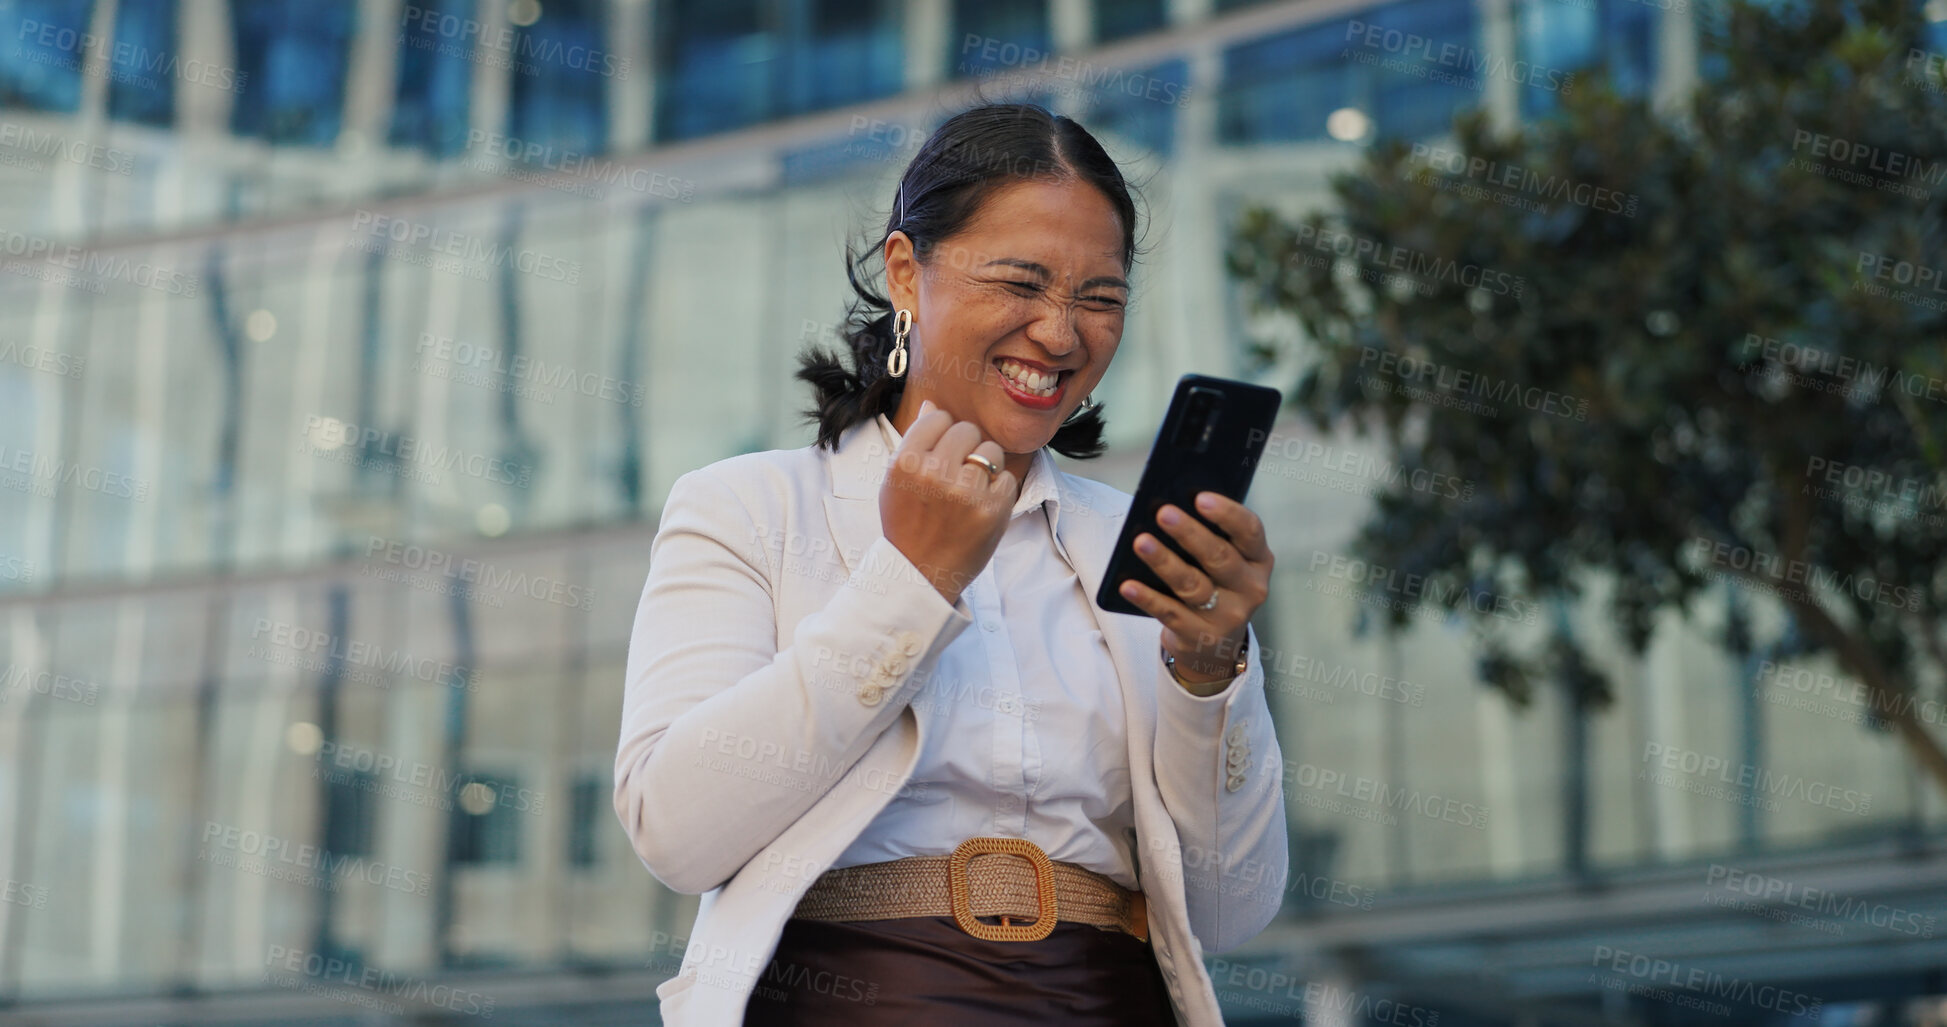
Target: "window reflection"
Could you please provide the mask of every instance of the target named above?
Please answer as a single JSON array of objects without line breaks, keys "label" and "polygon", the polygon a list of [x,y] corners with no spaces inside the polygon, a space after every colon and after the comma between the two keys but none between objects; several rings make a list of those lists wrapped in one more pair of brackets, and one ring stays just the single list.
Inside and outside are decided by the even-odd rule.
[{"label": "window reflection", "polygon": [[413,0],[427,14],[403,19],[398,54],[398,77],[388,141],[394,146],[417,147],[438,158],[453,155],[465,150],[469,123],[472,62],[467,60],[463,49],[448,45],[437,30],[443,16],[467,19],[477,18],[476,0]]},{"label": "window reflection", "polygon": [[233,133],[280,144],[320,146],[335,143],[342,121],[350,37],[353,31],[356,7],[350,4],[314,3],[304,0],[256,0],[230,6],[238,75],[244,85],[237,91],[231,125]]},{"label": "window reflection", "polygon": [[181,60],[176,31],[178,8],[177,0],[117,0],[115,42],[111,57],[108,109],[111,118],[164,127],[172,122],[176,82]]},{"label": "window reflection", "polygon": [[0,106],[63,112],[77,111],[81,95],[81,73],[85,56],[81,41],[88,28],[92,6],[91,0],[20,0],[0,7],[0,69]]}]

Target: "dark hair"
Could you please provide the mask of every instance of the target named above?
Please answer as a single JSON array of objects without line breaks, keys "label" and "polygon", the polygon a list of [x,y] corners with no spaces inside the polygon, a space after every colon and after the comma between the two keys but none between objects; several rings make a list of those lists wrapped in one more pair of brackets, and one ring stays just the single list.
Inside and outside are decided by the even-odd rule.
[{"label": "dark hair", "polygon": [[[885,241],[897,229],[912,238],[917,260],[925,264],[934,248],[965,227],[998,186],[1027,179],[1083,180],[1105,194],[1120,218],[1123,236],[1123,268],[1126,275],[1135,260],[1137,216],[1134,200],[1120,170],[1100,144],[1080,123],[1032,104],[993,103],[969,109],[945,121],[926,140],[903,173],[892,212],[878,241],[860,250],[847,250],[847,276],[855,295],[838,335],[850,348],[851,368],[815,344],[802,353],[796,378],[814,386],[817,407],[801,412],[819,425],[817,443],[835,451],[841,434],[856,423],[897,410],[907,379],[888,376],[885,366],[893,344],[893,312],[889,299],[870,285],[861,265],[882,254]],[[1092,458],[1105,451],[1100,403],[1082,408],[1058,429],[1049,445],[1071,458]]]}]

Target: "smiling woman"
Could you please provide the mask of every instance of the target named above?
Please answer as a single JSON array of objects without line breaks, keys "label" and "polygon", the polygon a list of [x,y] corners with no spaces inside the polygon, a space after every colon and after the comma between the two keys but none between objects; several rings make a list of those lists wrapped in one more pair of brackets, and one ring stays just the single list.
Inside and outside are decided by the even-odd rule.
[{"label": "smiling woman", "polygon": [[[1056,467],[1048,448],[1081,458],[1102,452],[1100,406],[1083,405],[1110,365],[1122,336],[1136,232],[1136,209],[1119,169],[1081,125],[1035,107],[1004,105],[969,110],[937,128],[901,178],[884,236],[847,264],[856,297],[846,331],[851,366],[813,349],[799,374],[818,391],[816,445],[737,456],[680,476],[665,503],[630,644],[614,805],[646,866],[674,890],[707,893],[678,974],[658,988],[664,1023],[775,1026],[910,1024],[1217,1027],[1222,1017],[1200,956],[1252,938],[1279,909],[1287,863],[1281,763],[1249,620],[1266,596],[1272,556],[1256,514],[1211,492],[1197,503],[1228,538],[1168,505],[1158,519],[1198,562],[1193,565],[1142,533],[1133,546],[1175,593],[1124,593],[1149,617],[1105,612],[1093,604],[1131,496]],[[884,261],[884,291],[867,286],[866,259]]]},{"label": "smiling woman", "polygon": [[[848,275],[856,296],[843,336],[851,351],[852,369],[815,347],[805,353],[798,377],[816,388],[820,444],[832,448],[846,428],[884,412],[903,430],[926,397],[959,417],[975,420],[1011,455],[1007,467],[1021,477],[1029,453],[1045,445],[1075,459],[1101,455],[1103,422],[1099,403],[1085,402],[1120,340],[1138,228],[1136,204],[1118,166],[1080,123],[1031,105],[995,104],[961,113],[942,124],[916,154],[900,181],[885,231],[876,242],[848,258]],[[910,379],[888,373],[897,309],[912,309]],[[1033,387],[980,397],[1019,378],[1021,369],[1060,373],[1059,391],[1051,396]],[[886,292],[875,291],[865,268],[874,257],[884,261]],[[1006,395],[1042,417],[1004,418]],[[1022,337],[1000,343],[1016,327]]]}]

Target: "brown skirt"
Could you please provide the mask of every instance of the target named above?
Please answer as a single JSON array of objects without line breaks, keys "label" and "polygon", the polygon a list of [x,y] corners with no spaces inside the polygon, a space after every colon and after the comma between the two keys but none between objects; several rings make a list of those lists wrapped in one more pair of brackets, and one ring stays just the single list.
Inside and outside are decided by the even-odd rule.
[{"label": "brown skirt", "polygon": [[773,959],[750,996],[744,1027],[867,1027],[937,1023],[968,1027],[1056,1024],[1074,1027],[1174,1027],[1176,1018],[1151,945],[1125,933],[1078,923],[1059,923],[1048,937],[1032,942],[989,942],[964,933],[950,917],[917,917],[865,922],[788,920]]}]

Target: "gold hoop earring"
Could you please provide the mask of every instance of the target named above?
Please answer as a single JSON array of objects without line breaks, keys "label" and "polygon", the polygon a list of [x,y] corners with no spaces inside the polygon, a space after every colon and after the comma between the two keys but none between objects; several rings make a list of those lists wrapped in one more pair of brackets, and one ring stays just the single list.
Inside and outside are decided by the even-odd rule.
[{"label": "gold hoop earring", "polygon": [[911,327],[913,316],[909,309],[902,308],[895,314],[894,331],[894,347],[887,359],[887,374],[894,378],[902,378],[907,368],[908,358],[906,340]]}]

